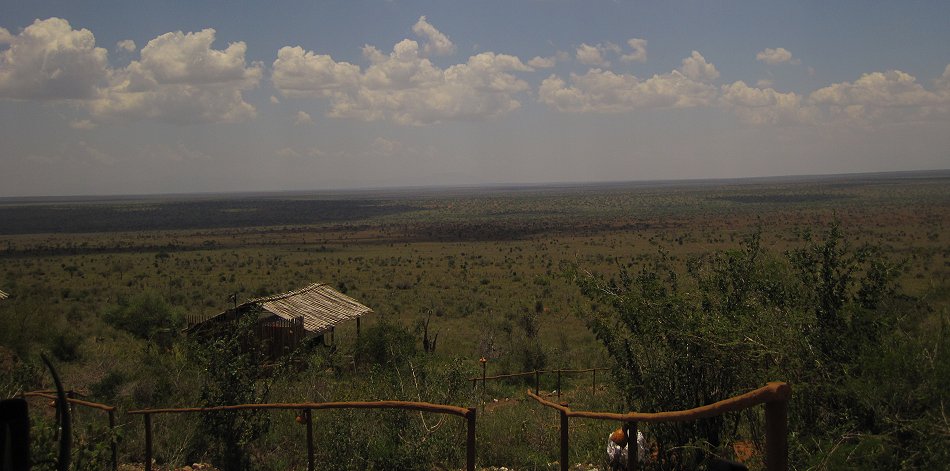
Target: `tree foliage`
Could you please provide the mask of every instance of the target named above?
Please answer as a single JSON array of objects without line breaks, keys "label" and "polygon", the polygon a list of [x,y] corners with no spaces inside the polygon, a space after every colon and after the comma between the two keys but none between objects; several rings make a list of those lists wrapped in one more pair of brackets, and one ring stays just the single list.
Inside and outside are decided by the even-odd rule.
[{"label": "tree foliage", "polygon": [[[679,261],[661,250],[658,256],[643,265],[621,265],[613,277],[571,272],[584,294],[605,308],[585,314],[588,326],[603,343],[614,361],[613,375],[629,410],[654,411],[686,409],[722,400],[778,379],[792,383],[794,394],[791,417],[798,460],[812,463],[839,453],[826,444],[839,440],[839,449],[875,448],[879,459],[892,454],[914,456],[896,449],[906,445],[892,402],[884,393],[887,371],[882,360],[909,371],[922,371],[920,364],[894,350],[911,348],[899,322],[924,307],[898,291],[895,281],[900,267],[873,247],[852,247],[836,223],[818,239],[806,234],[798,247],[779,255],[764,250],[759,232],[751,234],[739,248]],[[657,427],[652,431],[662,448],[693,443],[714,453],[735,436],[743,416],[756,418],[750,413]],[[669,455],[669,463],[685,463],[691,455]],[[918,418],[924,416],[927,408],[920,404],[912,409]],[[937,339],[938,345],[947,345],[945,333]],[[933,399],[920,402],[939,406]]]}]

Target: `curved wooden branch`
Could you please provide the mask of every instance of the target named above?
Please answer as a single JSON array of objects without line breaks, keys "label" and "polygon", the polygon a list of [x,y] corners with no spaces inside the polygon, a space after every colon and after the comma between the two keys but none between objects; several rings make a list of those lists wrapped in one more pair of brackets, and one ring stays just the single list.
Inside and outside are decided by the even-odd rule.
[{"label": "curved wooden branch", "polygon": [[771,382],[767,385],[747,393],[710,404],[687,410],[660,412],[653,413],[631,412],[623,414],[617,413],[586,411],[575,411],[567,407],[546,400],[528,390],[527,395],[541,404],[565,413],[569,417],[573,417],[626,422],[639,422],[654,423],[698,420],[741,410],[765,403],[790,400],[791,394],[791,387],[785,382]]}]

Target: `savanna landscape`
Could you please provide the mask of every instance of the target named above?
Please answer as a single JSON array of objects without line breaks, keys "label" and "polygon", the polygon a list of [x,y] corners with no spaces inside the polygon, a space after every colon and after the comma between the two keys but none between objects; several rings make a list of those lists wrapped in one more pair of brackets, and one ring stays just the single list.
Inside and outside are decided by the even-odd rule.
[{"label": "savanna landscape", "polygon": [[[565,374],[560,387],[551,373],[540,376],[541,395],[583,410],[651,412],[692,408],[744,393],[773,381],[789,382],[789,460],[791,469],[941,469],[950,459],[950,426],[945,408],[950,396],[950,172],[933,171],[788,178],[320,192],[113,197],[0,199],[0,289],[11,296],[0,302],[0,391],[4,398],[53,387],[39,354],[48,353],[66,386],[87,400],[117,406],[119,424],[113,433],[102,414],[80,409],[74,420],[74,469],[110,469],[109,441],[115,436],[123,468],[144,462],[141,419],[121,413],[132,409],[253,403],[394,400],[421,401],[477,408],[477,466],[557,470],[558,415],[525,397],[534,376],[477,383],[483,358],[489,375],[560,369],[608,368],[595,377]],[[317,469],[462,469],[465,461],[465,423],[427,412],[338,410],[313,413]],[[155,416],[154,460],[160,470],[207,462],[222,469],[306,469],[305,433],[292,411],[255,411],[223,414]],[[186,334],[187,326],[249,299],[291,290],[321,281],[373,308],[357,334],[354,322],[338,325],[333,340],[318,338],[275,360],[246,348],[240,321],[213,337]],[[761,407],[702,421],[641,426],[653,449],[647,470],[704,467],[703,456],[721,456],[762,470],[763,415]],[[571,422],[570,464],[585,469],[607,469],[603,443],[616,424],[579,420]],[[56,430],[51,412],[33,416],[33,455],[52,468]]]}]

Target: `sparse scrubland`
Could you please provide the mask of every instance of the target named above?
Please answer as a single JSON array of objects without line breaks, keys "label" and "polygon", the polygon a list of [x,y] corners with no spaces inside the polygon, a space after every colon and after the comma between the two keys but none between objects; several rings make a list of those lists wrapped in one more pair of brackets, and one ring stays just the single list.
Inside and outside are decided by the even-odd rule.
[{"label": "sparse scrubland", "polygon": [[[945,409],[950,396],[950,175],[938,173],[834,179],[670,186],[606,186],[333,196],[209,197],[201,201],[149,199],[90,202],[0,202],[0,289],[13,295],[0,303],[0,395],[51,387],[37,354],[51,353],[67,386],[96,401],[126,409],[242,403],[399,399],[478,407],[478,465],[552,470],[557,460],[557,415],[524,398],[534,378],[499,381],[474,389],[468,378],[480,374],[479,357],[487,358],[489,374],[560,368],[611,367],[592,394],[590,376],[565,376],[561,399],[576,409],[658,411],[693,407],[739,394],[774,380],[792,384],[790,458],[794,469],[889,468],[939,469],[950,460],[950,423]],[[460,469],[464,462],[464,422],[427,413],[340,410],[313,413],[318,469]],[[291,290],[316,281],[328,282],[374,309],[357,340],[354,324],[337,327],[334,349],[313,342],[275,364],[244,348],[242,325],[212,338],[180,334],[188,318],[207,317],[228,308],[231,292],[244,299]],[[288,411],[155,417],[156,461],[164,468],[205,460],[225,469],[306,469],[305,430]],[[656,447],[656,469],[686,467],[706,453],[733,457],[734,443],[762,446],[763,411],[754,409],[702,422],[642,427]],[[78,412],[76,469],[106,469],[108,457],[106,421],[91,410]],[[613,423],[572,421],[571,462],[604,466],[604,442]],[[125,463],[143,461],[141,418],[119,414],[120,458]],[[34,402],[35,455],[51,470],[53,429],[44,403]],[[551,394],[556,379],[546,374],[540,388]],[[760,451],[745,459],[752,468],[762,467]]]}]

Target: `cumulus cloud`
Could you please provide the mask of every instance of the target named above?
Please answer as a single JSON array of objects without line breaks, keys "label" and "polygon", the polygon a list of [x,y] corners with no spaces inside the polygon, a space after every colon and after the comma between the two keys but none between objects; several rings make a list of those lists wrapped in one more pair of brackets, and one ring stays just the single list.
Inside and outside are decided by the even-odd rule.
[{"label": "cumulus cloud", "polygon": [[594,46],[583,43],[576,49],[575,56],[578,62],[587,65],[599,67],[609,67],[610,63],[605,57],[608,52],[620,53],[620,48],[615,44],[608,42],[605,44],[598,44]]},{"label": "cumulus cloud", "polygon": [[216,32],[209,28],[196,33],[168,32],[153,39],[141,50],[141,65],[157,82],[166,84],[183,83],[193,84],[233,82],[259,78],[261,72],[260,67],[247,68],[245,60],[246,46],[244,42],[230,43],[225,50],[216,50],[212,48]]},{"label": "cumulus cloud", "polygon": [[116,47],[117,51],[129,52],[133,52],[137,49],[136,45],[134,41],[130,39],[124,39],[126,40],[121,40],[117,42]]},{"label": "cumulus cloud", "polygon": [[73,29],[67,20],[57,18],[35,21],[18,35],[12,35],[6,30],[0,31],[0,43],[9,46],[0,52],[0,98],[32,100],[85,99],[96,95],[98,86],[104,83],[109,73],[106,50],[95,46],[94,34],[86,29]]},{"label": "cumulus cloud", "polygon": [[783,63],[791,63],[796,64],[800,62],[796,59],[793,59],[791,52],[783,48],[779,47],[780,48],[767,48],[761,51],[756,54],[756,59],[767,64],[772,65]]},{"label": "cumulus cloud", "polygon": [[613,113],[631,111],[637,109],[664,108],[684,108],[709,105],[716,97],[716,88],[710,85],[693,79],[677,70],[643,80],[631,74],[617,74],[613,72],[599,69],[592,69],[583,75],[572,74],[570,86],[558,76],[552,75],[543,81],[539,90],[539,101],[560,111]]},{"label": "cumulus cloud", "polygon": [[85,130],[89,130],[93,129],[97,127],[96,123],[92,122],[91,120],[85,119],[75,120],[69,122],[69,127],[74,129]]},{"label": "cumulus cloud", "polygon": [[627,41],[628,46],[632,49],[631,53],[622,55],[621,60],[625,62],[643,62],[647,60],[647,42],[645,39],[633,38]]},{"label": "cumulus cloud", "polygon": [[328,116],[353,118],[369,121],[388,119],[400,124],[423,125],[454,119],[475,119],[499,115],[521,107],[514,95],[529,90],[528,83],[512,74],[533,70],[515,56],[486,52],[469,57],[467,62],[450,66],[444,69],[436,66],[425,57],[417,41],[406,39],[396,44],[388,55],[371,46],[364,46],[363,54],[371,63],[366,69],[297,47],[282,47],[273,65],[272,79],[275,86],[285,97],[321,97],[329,99],[331,106]]},{"label": "cumulus cloud", "polygon": [[88,104],[92,116],[100,120],[139,119],[153,119],[177,123],[216,122],[235,122],[255,117],[256,109],[244,100],[243,91],[256,87],[262,75],[262,64],[247,64],[245,60],[246,45],[242,42],[231,43],[223,50],[212,49],[216,30],[206,29],[196,33],[171,32],[161,35],[150,41],[140,51],[141,60],[130,63],[126,68],[114,71],[108,88],[100,91],[99,96]]},{"label": "cumulus cloud", "polygon": [[834,118],[862,124],[872,124],[878,122],[891,122],[928,119],[945,119],[950,117],[950,91],[947,87],[947,82],[950,78],[949,67],[937,81],[935,91],[926,90],[912,75],[896,70],[863,74],[859,79],[853,82],[841,82],[816,90],[809,95],[809,101],[815,105],[823,107]]},{"label": "cumulus cloud", "polygon": [[544,57],[536,56],[528,61],[527,65],[533,68],[540,69],[547,68],[551,68],[555,66],[557,61],[555,57]]},{"label": "cumulus cloud", "polygon": [[719,77],[719,73],[713,64],[707,62],[703,56],[698,52],[694,50],[689,57],[683,59],[682,64],[679,70],[686,76],[693,80],[706,82],[714,80]]},{"label": "cumulus cloud", "polygon": [[780,93],[769,87],[750,87],[740,81],[722,87],[720,101],[722,106],[734,112],[744,121],[754,124],[830,124],[864,126],[922,120],[941,120],[950,119],[950,79],[950,65],[936,82],[934,90],[925,89],[912,75],[896,70],[868,73],[853,82],[840,82],[815,90],[806,96],[793,93]]},{"label": "cumulus cloud", "polygon": [[303,111],[298,111],[294,119],[294,124],[299,126],[304,125],[312,125],[313,121],[312,117],[307,113]]},{"label": "cumulus cloud", "polygon": [[[67,21],[59,18],[50,18],[45,20],[37,20],[15,37],[6,32],[8,47],[0,52],[0,98],[40,100],[72,100],[88,111],[93,121],[140,119],[157,119],[172,122],[226,122],[237,121],[254,116],[255,108],[243,100],[242,92],[257,85],[262,75],[262,66],[258,64],[247,65],[244,59],[246,47],[243,42],[230,43],[224,50],[212,49],[215,31],[208,29],[195,33],[170,32],[151,40],[140,52],[140,60],[133,61],[126,67],[117,69],[109,68],[106,49],[96,47],[93,33],[85,29],[73,29]],[[136,45],[130,39],[117,42],[117,47],[126,51],[134,51]]]},{"label": "cumulus cloud", "polygon": [[818,110],[811,106],[805,105],[802,96],[792,92],[786,93],[779,92],[769,87],[763,88],[749,87],[744,81],[738,81],[731,84],[722,86],[719,100],[722,106],[736,113],[741,120],[751,124],[813,124],[819,119]]},{"label": "cumulus cloud", "polygon": [[426,21],[426,16],[421,16],[412,28],[413,33],[424,40],[422,51],[425,56],[436,55],[448,55],[452,54],[456,51],[456,47],[448,37]]}]

